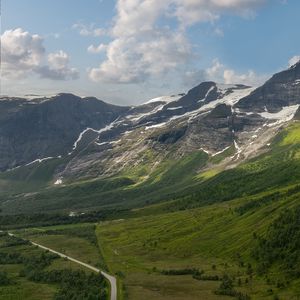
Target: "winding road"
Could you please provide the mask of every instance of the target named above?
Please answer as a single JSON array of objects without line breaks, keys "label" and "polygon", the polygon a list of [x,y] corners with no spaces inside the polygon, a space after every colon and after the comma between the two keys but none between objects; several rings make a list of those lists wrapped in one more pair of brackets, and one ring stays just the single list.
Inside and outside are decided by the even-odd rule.
[{"label": "winding road", "polygon": [[[68,259],[69,260],[73,262],[83,266],[95,272],[100,273],[109,281],[111,289],[110,294],[110,300],[117,300],[117,281],[115,277],[101,270],[90,265],[85,263],[66,255],[49,248],[42,245],[36,243],[32,241],[30,241],[31,244],[37,246],[42,249],[47,250],[52,253],[56,254],[62,258]],[[11,233],[7,233],[11,236],[15,236],[15,235]]]}]

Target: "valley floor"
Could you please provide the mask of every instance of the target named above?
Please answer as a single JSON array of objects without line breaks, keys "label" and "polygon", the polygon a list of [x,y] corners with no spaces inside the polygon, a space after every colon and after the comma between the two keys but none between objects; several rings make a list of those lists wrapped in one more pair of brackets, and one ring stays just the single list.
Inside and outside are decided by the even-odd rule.
[{"label": "valley floor", "polygon": [[[280,263],[272,264],[262,272],[258,272],[259,262],[253,258],[253,253],[258,247],[258,237],[265,236],[270,226],[284,209],[293,209],[299,206],[299,198],[290,192],[291,196],[272,199],[272,193],[269,202],[264,202],[268,194],[258,195],[253,198],[248,197],[190,210],[103,222],[95,224],[76,224],[18,230],[17,234],[82,261],[107,270],[118,277],[119,299],[139,300],[162,299],[166,300],[223,299],[298,299],[300,295],[300,279],[296,276],[291,277]],[[232,287],[228,290],[235,292],[235,297],[225,295],[226,291],[221,295],[217,294],[226,276],[230,277]],[[253,202],[262,201],[259,208],[247,207],[249,200]],[[141,214],[157,208],[150,207],[140,211]]]}]

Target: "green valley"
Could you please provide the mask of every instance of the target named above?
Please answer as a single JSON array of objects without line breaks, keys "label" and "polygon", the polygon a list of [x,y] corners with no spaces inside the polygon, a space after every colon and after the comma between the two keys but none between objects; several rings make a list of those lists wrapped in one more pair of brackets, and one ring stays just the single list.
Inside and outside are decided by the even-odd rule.
[{"label": "green valley", "polygon": [[75,1],[0,0],[0,117],[0,300],[300,300],[300,38],[300,1],[278,0],[104,0]]},{"label": "green valley", "polygon": [[[203,154],[192,156],[179,164],[162,168],[166,172],[154,174],[153,185],[158,187],[161,182],[180,182],[180,175],[185,173],[182,186],[178,183],[177,198],[172,193],[172,199],[136,208],[127,207],[124,211],[117,211],[102,218],[96,215],[97,222],[43,227],[34,227],[26,229],[17,229],[16,234],[106,270],[118,277],[120,299],[182,299],[182,294],[187,299],[224,299],[231,296],[241,299],[296,299],[300,296],[299,283],[300,262],[299,243],[300,194],[299,177],[299,133],[300,123],[294,123],[279,133],[265,153],[233,169],[220,172],[206,178],[193,175],[205,157]],[[119,193],[136,193],[152,185],[142,183],[119,189]],[[228,276],[229,288],[221,290],[222,285]],[[81,184],[87,186],[93,184],[97,187],[96,182]],[[116,191],[112,189],[111,193],[115,195]],[[157,189],[158,195],[163,190]],[[96,189],[103,188],[103,184]]]}]

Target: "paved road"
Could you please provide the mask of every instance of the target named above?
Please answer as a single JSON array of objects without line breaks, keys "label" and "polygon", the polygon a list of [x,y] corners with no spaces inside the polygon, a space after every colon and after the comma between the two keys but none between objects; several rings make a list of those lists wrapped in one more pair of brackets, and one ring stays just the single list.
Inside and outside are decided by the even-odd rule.
[{"label": "paved road", "polygon": [[[117,282],[115,277],[104,272],[99,269],[94,267],[90,265],[73,258],[61,253],[47,247],[41,245],[34,242],[30,241],[33,245],[37,246],[42,249],[47,250],[58,255],[59,256],[63,258],[65,258],[71,261],[81,265],[95,272],[100,273],[109,281],[111,289],[111,295],[110,299],[113,300],[117,300]],[[15,235],[11,233],[7,233],[11,236],[13,236]]]}]

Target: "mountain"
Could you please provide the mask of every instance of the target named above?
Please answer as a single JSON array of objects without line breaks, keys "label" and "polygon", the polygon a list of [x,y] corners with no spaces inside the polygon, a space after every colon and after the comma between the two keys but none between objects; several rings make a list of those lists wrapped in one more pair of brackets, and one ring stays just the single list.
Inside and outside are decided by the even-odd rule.
[{"label": "mountain", "polygon": [[89,127],[98,130],[116,119],[122,114],[126,112],[129,108],[125,107],[120,107],[108,104],[95,98],[82,98],[69,94],[60,94],[56,96],[48,98],[41,98],[30,100],[18,98],[10,98],[4,97],[0,98],[0,170],[5,170],[28,164],[34,161],[43,160],[52,157],[65,156],[76,147],[76,141],[83,130]]},{"label": "mountain", "polygon": [[[3,98],[0,104],[0,152],[2,171],[0,175],[0,230],[13,230],[15,235],[45,246],[80,260],[98,265],[117,277],[120,295],[132,299],[221,299],[231,296],[237,299],[296,299],[300,294],[300,125],[300,76],[299,63],[289,69],[276,74],[261,87],[255,88],[243,85],[223,85],[212,82],[203,82],[184,94],[158,97],[135,107],[112,106],[94,98],[82,98],[67,94],[37,99]],[[2,247],[9,255],[1,253],[3,262],[21,261],[16,252],[30,245],[11,240],[11,236],[0,232]],[[28,278],[27,273],[22,273],[22,282]],[[13,277],[13,284],[19,280]]]},{"label": "mountain", "polygon": [[286,70],[276,74],[270,79],[262,86],[258,88],[250,95],[241,100],[236,106],[247,111],[263,112],[267,111],[273,113],[279,112],[282,108],[295,105],[299,105],[300,91],[299,87],[300,85],[300,61]]},{"label": "mountain", "polygon": [[6,202],[6,208],[12,211],[17,206],[24,210],[33,208],[40,209],[59,210],[63,208],[128,207],[133,207],[176,198],[180,195],[189,195],[191,191],[206,184],[206,180],[237,168],[250,160],[272,151],[271,142],[287,126],[298,118],[300,101],[300,62],[292,67],[275,75],[262,86],[255,88],[239,84],[233,85],[225,85],[212,82],[204,82],[193,88],[185,94],[159,97],[134,107],[121,107],[108,104],[94,98],[82,98],[69,94],[60,94],[54,97],[27,100],[18,98],[2,98],[0,102],[1,109],[0,122],[0,165],[2,172],[0,177],[3,199],[12,199]]}]

